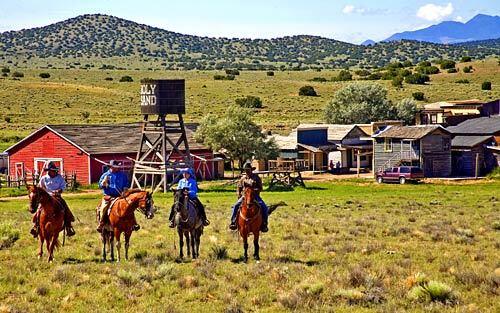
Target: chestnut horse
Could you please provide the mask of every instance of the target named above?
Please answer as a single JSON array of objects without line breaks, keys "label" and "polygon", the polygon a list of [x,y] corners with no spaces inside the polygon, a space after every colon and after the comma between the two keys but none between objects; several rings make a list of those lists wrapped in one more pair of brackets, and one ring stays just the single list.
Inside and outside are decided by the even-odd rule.
[{"label": "chestnut horse", "polygon": [[247,262],[248,260],[248,237],[251,232],[254,237],[254,260],[260,260],[259,251],[259,237],[262,220],[261,208],[260,207],[255,200],[256,196],[256,191],[252,188],[245,188],[244,193],[244,198],[241,206],[239,211],[238,222],[238,228],[240,235],[243,239],[244,251],[244,261]]},{"label": "chestnut horse", "polygon": [[114,261],[113,241],[116,240],[115,244],[117,249],[118,257],[117,261],[120,261],[121,257],[121,247],[120,238],[122,233],[124,233],[125,243],[125,259],[128,260],[128,252],[131,235],[133,231],[133,226],[137,224],[135,218],[134,211],[138,209],[149,219],[154,218],[154,208],[152,196],[149,192],[138,189],[133,189],[126,192],[111,205],[109,216],[109,224],[104,227],[101,233],[101,239],[103,244],[102,257],[104,262],[106,259],[106,244],[109,247],[111,259]]},{"label": "chestnut horse", "polygon": [[180,253],[179,256],[182,260],[183,256],[183,246],[184,244],[183,237],[186,237],[187,251],[188,258],[192,253],[192,258],[195,259],[199,256],[199,249],[201,241],[201,236],[203,233],[203,224],[193,203],[190,201],[188,196],[184,189],[180,189],[178,190],[174,190],[174,209],[176,213],[175,219],[175,223],[177,226],[177,230],[179,238]]},{"label": "chestnut horse", "polygon": [[50,195],[42,188],[35,186],[27,186],[29,194],[30,208],[30,213],[35,213],[40,205],[41,210],[39,218],[39,224],[40,228],[38,238],[39,236],[39,245],[38,258],[40,259],[43,255],[43,244],[45,240],[48,254],[48,263],[53,261],[54,248],[61,246],[58,239],[59,234],[64,228],[64,210],[57,200]]}]

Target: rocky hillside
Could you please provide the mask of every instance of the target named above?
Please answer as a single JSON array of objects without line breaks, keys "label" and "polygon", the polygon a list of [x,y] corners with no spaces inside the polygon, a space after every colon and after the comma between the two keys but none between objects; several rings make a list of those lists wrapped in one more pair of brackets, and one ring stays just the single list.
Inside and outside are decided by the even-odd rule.
[{"label": "rocky hillside", "polygon": [[5,62],[23,65],[51,63],[64,64],[78,64],[80,60],[85,63],[94,62],[119,66],[127,64],[121,60],[134,60],[140,67],[153,66],[157,68],[178,69],[204,69],[237,68],[260,69],[281,68],[296,69],[319,68],[337,68],[351,66],[371,67],[384,65],[395,60],[403,61],[408,59],[416,62],[429,59],[446,57],[456,59],[468,54],[474,58],[483,58],[489,55],[500,55],[500,46],[497,41],[492,44],[446,45],[409,41],[378,43],[370,46],[356,45],[331,39],[314,36],[295,36],[272,39],[237,39],[201,37],[181,34],[137,23],[108,15],[93,14],[80,16],[44,27],[0,33],[0,65]]}]

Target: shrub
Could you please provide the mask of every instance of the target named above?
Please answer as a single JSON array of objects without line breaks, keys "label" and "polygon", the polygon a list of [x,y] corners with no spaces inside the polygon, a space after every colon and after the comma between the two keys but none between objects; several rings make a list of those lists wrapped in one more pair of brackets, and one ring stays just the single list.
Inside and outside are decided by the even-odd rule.
[{"label": "shrub", "polygon": [[221,75],[214,75],[214,80],[234,80],[235,78],[235,76],[233,75],[225,75],[227,76]]},{"label": "shrub", "polygon": [[265,74],[268,76],[274,76],[274,71],[269,71]]},{"label": "shrub", "polygon": [[11,118],[7,116],[4,118],[4,120],[6,123],[10,123],[11,122]]},{"label": "shrub", "polygon": [[341,70],[338,75],[338,76],[333,79],[333,81],[348,81],[352,80],[352,74],[347,70]]},{"label": "shrub", "polygon": [[471,62],[472,60],[473,59],[469,56],[464,56],[461,58],[461,62]]},{"label": "shrub", "polygon": [[4,73],[10,73],[10,69],[6,67],[5,67],[3,68],[2,68],[1,72]]},{"label": "shrub", "polygon": [[396,87],[397,88],[402,88],[403,86],[403,78],[401,76],[397,76],[392,79],[392,86]]},{"label": "shrub", "polygon": [[467,66],[463,68],[463,72],[466,73],[471,73],[473,69],[473,67],[471,66]]},{"label": "shrub", "polygon": [[2,73],[2,77],[8,77],[8,73]]},{"label": "shrub", "polygon": [[369,76],[371,73],[371,72],[365,69],[359,69],[361,70],[356,70],[355,73],[357,75],[363,77]]},{"label": "shrub", "polygon": [[240,98],[239,98],[235,100],[236,104],[242,107],[249,108],[262,108],[262,102],[260,98],[255,96],[246,96],[248,97]]},{"label": "shrub", "polygon": [[125,75],[126,76],[122,76],[119,81],[120,82],[133,82],[133,78],[131,76]]},{"label": "shrub", "polygon": [[416,69],[418,73],[430,75],[435,74],[437,74],[441,71],[438,70],[440,69],[435,66],[428,66],[424,67],[417,67],[417,69]]},{"label": "shrub", "polygon": [[413,65],[412,61],[408,60],[407,60],[403,62],[403,66],[406,67],[412,67]]},{"label": "shrub", "polygon": [[441,302],[447,304],[452,304],[456,302],[457,298],[456,294],[453,292],[452,288],[445,284],[437,281],[428,281],[424,278],[423,280],[417,281],[415,286],[409,291],[408,296],[411,300],[423,302]]},{"label": "shrub", "polygon": [[81,113],[82,118],[87,119],[90,117],[90,113],[87,111],[85,111]]},{"label": "shrub", "polygon": [[492,88],[491,82],[489,81],[484,81],[481,86],[481,89],[484,90],[491,90]]},{"label": "shrub", "polygon": [[451,68],[446,71],[449,73],[457,73],[458,72],[456,68]]},{"label": "shrub", "polygon": [[315,77],[311,79],[308,81],[315,82],[327,82],[327,79],[322,77]]},{"label": "shrub", "polygon": [[416,92],[412,93],[413,98],[418,101],[423,101],[425,98],[425,96],[423,92]]},{"label": "shrub", "polygon": [[454,61],[450,60],[442,60],[440,63],[441,70],[442,69],[448,69],[455,68],[456,63]]},{"label": "shrub", "polygon": [[9,248],[13,246],[15,242],[19,239],[20,235],[20,232],[10,224],[2,224],[4,223],[0,224],[0,250]]},{"label": "shrub", "polygon": [[22,72],[14,72],[12,75],[12,77],[16,77],[20,78],[25,76],[24,75]]},{"label": "shrub", "polygon": [[233,69],[226,69],[225,72],[227,75],[240,75],[240,74],[239,70]]},{"label": "shrub", "polygon": [[113,78],[111,77],[106,77],[105,80],[108,81],[113,81]]},{"label": "shrub", "polygon": [[418,66],[421,67],[430,67],[432,65],[431,62],[427,61],[423,61],[419,63]]},{"label": "shrub", "polygon": [[455,82],[455,83],[464,84],[468,84],[470,83],[469,80],[465,79],[460,79],[456,81]]},{"label": "shrub", "polygon": [[304,86],[299,89],[299,96],[317,96],[317,94],[313,87],[311,86]]},{"label": "shrub", "polygon": [[366,77],[367,80],[380,80],[382,77],[383,76],[379,73],[373,73]]},{"label": "shrub", "polygon": [[422,84],[422,85],[429,81],[430,81],[430,79],[428,75],[426,75],[418,73],[415,73],[405,77],[405,82],[409,84]]},{"label": "shrub", "polygon": [[223,246],[216,245],[212,247],[210,252],[209,254],[210,258],[218,260],[221,260],[228,259],[228,254],[227,247]]},{"label": "shrub", "polygon": [[47,79],[50,78],[50,74],[48,73],[40,73],[39,76],[40,77],[43,79]]}]

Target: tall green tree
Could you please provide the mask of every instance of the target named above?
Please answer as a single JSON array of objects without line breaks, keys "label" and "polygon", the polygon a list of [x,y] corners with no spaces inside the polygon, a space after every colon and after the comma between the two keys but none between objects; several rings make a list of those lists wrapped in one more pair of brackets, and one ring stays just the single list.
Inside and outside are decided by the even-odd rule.
[{"label": "tall green tree", "polygon": [[336,92],[333,98],[326,106],[324,112],[325,119],[327,123],[342,124],[367,123],[374,121],[394,118],[396,111],[392,104],[387,98],[387,89],[377,83],[363,82],[352,83],[341,89]]},{"label": "tall green tree", "polygon": [[411,98],[406,98],[398,102],[395,106],[397,113],[397,117],[398,119],[403,121],[407,125],[412,124],[415,118],[415,116],[418,110],[415,100]]},{"label": "tall green tree", "polygon": [[278,146],[274,140],[267,140],[262,131],[261,127],[252,120],[253,112],[248,109],[235,106],[230,106],[222,116],[211,114],[207,115],[202,121],[195,134],[195,139],[205,144],[215,151],[224,150],[227,155],[232,160],[238,160],[238,164],[241,169],[244,162],[254,157],[262,159],[267,159],[276,157],[278,153]]}]

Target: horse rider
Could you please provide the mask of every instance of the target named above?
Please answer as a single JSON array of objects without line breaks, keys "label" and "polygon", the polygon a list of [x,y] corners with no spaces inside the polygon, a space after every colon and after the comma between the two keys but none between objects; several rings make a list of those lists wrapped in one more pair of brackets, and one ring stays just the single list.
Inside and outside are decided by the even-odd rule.
[{"label": "horse rider", "polygon": [[[103,228],[108,221],[108,212],[109,206],[115,198],[121,197],[128,188],[129,182],[126,174],[119,169],[122,163],[116,160],[111,160],[109,164],[109,169],[101,176],[98,184],[99,188],[103,190],[104,195],[99,209],[100,215],[100,219],[99,224],[96,230],[101,233]],[[132,227],[136,231],[140,229],[140,226],[137,224]]]},{"label": "horse rider", "polygon": [[[206,216],[205,208],[197,196],[198,189],[197,184],[194,173],[191,168],[181,170],[183,178],[178,181],[177,190],[182,189],[186,189],[186,191],[190,201],[192,201],[201,219],[204,226],[208,226],[210,223]],[[174,221],[175,213],[174,208],[174,204],[172,206],[169,218],[170,222],[169,227],[174,228],[175,226]]]},{"label": "horse rider", "polygon": [[[66,233],[68,237],[75,235],[75,232],[71,224],[75,220],[74,216],[65,201],[61,196],[66,187],[66,183],[63,177],[59,173],[59,169],[53,162],[49,162],[47,166],[43,170],[47,172],[44,176],[41,177],[38,186],[43,189],[51,196],[57,201],[64,211],[64,224],[66,229]],[[30,232],[35,238],[38,236],[39,230],[39,219],[41,210],[40,205],[33,217],[34,225]]]},{"label": "horse rider", "polygon": [[237,189],[238,201],[233,205],[232,210],[231,223],[229,227],[232,230],[237,230],[237,225],[236,223],[237,219],[237,215],[244,199],[243,192],[245,188],[253,188],[256,192],[256,200],[261,209],[262,219],[261,232],[268,232],[268,212],[269,210],[267,206],[260,196],[260,193],[263,189],[261,180],[259,176],[252,171],[256,169],[248,162],[246,162],[243,167],[244,171],[244,174],[239,181],[237,185]]}]

